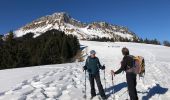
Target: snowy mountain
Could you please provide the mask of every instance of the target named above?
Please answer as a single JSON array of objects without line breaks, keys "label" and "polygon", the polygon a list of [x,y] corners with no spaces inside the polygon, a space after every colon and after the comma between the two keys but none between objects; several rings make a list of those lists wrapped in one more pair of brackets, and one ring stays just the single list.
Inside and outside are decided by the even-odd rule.
[{"label": "snowy mountain", "polygon": [[63,31],[67,34],[71,34],[75,35],[80,39],[88,39],[97,37],[101,38],[104,37],[117,39],[121,37],[133,40],[134,37],[138,38],[136,34],[128,29],[128,28],[121,26],[109,24],[105,22],[94,22],[89,24],[80,22],[76,20],[66,13],[64,12],[60,12],[62,13],[54,13],[54,14],[43,17],[40,18],[22,27],[15,31],[14,32],[17,37],[19,37],[27,33],[31,32],[35,33],[34,37],[38,36],[48,30],[55,29]]},{"label": "snowy mountain", "polygon": [[[120,67],[120,62],[122,59],[121,49],[126,46],[130,51],[131,55],[139,55],[144,57],[146,62],[146,72],[145,77],[140,79],[137,76],[137,88],[139,100],[170,100],[170,90],[169,92],[170,86],[170,71],[170,48],[162,46],[145,44],[134,43],[118,42],[100,42],[84,41],[80,41],[81,45],[88,47],[87,52],[92,49],[96,50],[97,54],[97,57],[99,57],[101,64],[106,64],[106,93],[109,97],[108,100],[113,100],[112,97],[113,96],[112,91],[114,89],[115,100],[124,100],[128,98],[128,94],[125,73],[122,73],[114,77],[114,85],[113,87],[110,72],[111,69],[115,70]],[[8,69],[4,70],[0,70],[0,100],[84,100],[83,96],[85,88],[84,87],[84,82],[85,84],[84,78],[85,76],[82,70],[82,66],[86,63],[84,62],[79,63],[77,62],[74,63],[62,64],[39,66],[24,68]],[[90,98],[90,86],[87,78],[87,98]],[[104,87],[105,87],[104,82],[104,76],[103,71],[100,71],[101,80]],[[97,95],[93,100],[99,100]],[[97,92],[98,94],[98,90],[96,87]],[[88,78],[88,74],[86,77]]]}]

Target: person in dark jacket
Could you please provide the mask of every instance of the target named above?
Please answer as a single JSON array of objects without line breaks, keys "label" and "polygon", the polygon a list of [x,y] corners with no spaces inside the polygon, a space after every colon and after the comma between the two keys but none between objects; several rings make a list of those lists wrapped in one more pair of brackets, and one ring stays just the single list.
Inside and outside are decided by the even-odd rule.
[{"label": "person in dark jacket", "polygon": [[102,99],[106,99],[106,97],[103,87],[101,83],[99,70],[101,69],[104,70],[105,68],[105,66],[101,66],[99,59],[95,56],[96,52],[93,50],[90,51],[90,56],[87,57],[86,62],[84,68],[84,70],[87,70],[89,74],[89,78],[91,89],[91,99],[96,96],[95,85],[94,79],[96,81],[100,95],[102,98]]},{"label": "person in dark jacket", "polygon": [[133,66],[134,62],[133,58],[130,54],[129,56],[129,52],[128,48],[123,48],[122,51],[123,56],[124,54],[123,60],[122,60],[120,69],[118,69],[118,70],[114,72],[115,71],[111,70],[112,75],[118,74],[122,72],[123,71],[127,72],[126,73],[126,77],[128,88],[130,99],[131,100],[138,100],[137,92],[136,87],[137,84],[136,79],[136,74],[134,72],[130,71],[129,70],[130,66]]}]

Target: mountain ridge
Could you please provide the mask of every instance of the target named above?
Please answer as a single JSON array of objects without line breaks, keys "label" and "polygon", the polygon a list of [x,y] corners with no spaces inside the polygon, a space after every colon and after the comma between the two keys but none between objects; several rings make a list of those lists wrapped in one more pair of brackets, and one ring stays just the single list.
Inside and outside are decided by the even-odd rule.
[{"label": "mountain ridge", "polygon": [[109,38],[113,38],[118,40],[120,38],[126,38],[130,40],[133,40],[133,38],[138,38],[138,37],[134,32],[130,31],[127,27],[116,25],[110,24],[106,22],[100,21],[96,22],[92,22],[88,24],[86,23],[81,22],[71,17],[68,13],[64,12],[59,12],[61,13],[56,13],[39,18],[29,23],[15,31],[14,32],[17,38],[18,37],[22,36],[25,34],[30,32],[35,33],[34,37],[36,37],[47,31],[52,29],[56,29],[62,31],[63,31],[67,34],[71,34],[76,35],[79,39],[88,40],[92,38],[98,38],[96,37],[103,38],[101,37]]}]

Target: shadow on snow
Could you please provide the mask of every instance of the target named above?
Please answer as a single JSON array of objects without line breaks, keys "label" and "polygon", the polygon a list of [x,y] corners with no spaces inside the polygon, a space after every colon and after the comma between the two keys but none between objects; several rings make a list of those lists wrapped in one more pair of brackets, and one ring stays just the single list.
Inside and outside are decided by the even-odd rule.
[{"label": "shadow on snow", "polygon": [[114,93],[115,93],[126,87],[127,87],[127,83],[125,82],[121,82],[123,83],[120,83],[116,85],[112,86],[108,88],[106,88],[105,92],[106,92],[110,93],[106,95],[109,97],[113,94],[112,93],[114,88]]},{"label": "shadow on snow", "polygon": [[[148,100],[153,96],[157,94],[157,95],[161,95],[166,93],[168,90],[168,88],[161,87],[159,84],[155,84],[157,85],[151,88],[148,88],[148,92],[139,92],[138,90],[138,93],[147,94],[147,95],[142,97],[142,100]],[[112,95],[113,88],[114,89],[114,93],[115,93],[126,87],[127,87],[127,83],[126,82],[122,82],[122,83],[112,86],[108,88],[106,88],[105,92],[110,93],[106,95],[109,97]],[[122,96],[124,94],[123,92]],[[125,92],[127,92],[126,90]]]},{"label": "shadow on snow", "polygon": [[[168,88],[161,87],[159,84],[155,84],[157,85],[151,88],[148,88],[149,92],[141,92],[143,93],[147,93],[147,95],[142,97],[142,100],[148,100],[153,96],[157,94],[160,95],[165,94],[168,90]],[[139,93],[139,92],[138,91],[138,93]]]}]

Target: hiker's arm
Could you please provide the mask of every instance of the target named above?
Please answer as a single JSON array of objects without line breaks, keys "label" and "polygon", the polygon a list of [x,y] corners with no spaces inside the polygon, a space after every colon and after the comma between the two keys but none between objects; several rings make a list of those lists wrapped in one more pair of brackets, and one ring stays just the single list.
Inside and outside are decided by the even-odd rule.
[{"label": "hiker's arm", "polygon": [[127,65],[127,63],[125,59],[124,58],[122,62],[121,63],[121,67],[114,73],[117,74],[118,74],[122,72],[123,70],[124,72],[124,70]]},{"label": "hiker's arm", "polygon": [[113,74],[118,74],[122,72],[123,70],[123,68],[121,67]]}]

